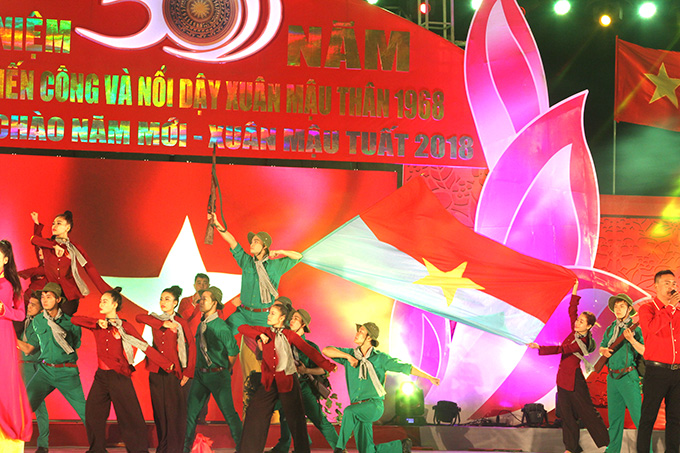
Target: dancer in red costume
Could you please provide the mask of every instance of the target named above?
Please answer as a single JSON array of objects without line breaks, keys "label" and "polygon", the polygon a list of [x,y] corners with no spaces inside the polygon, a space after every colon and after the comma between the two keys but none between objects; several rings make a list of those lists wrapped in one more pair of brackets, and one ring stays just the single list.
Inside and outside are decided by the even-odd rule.
[{"label": "dancer in red costume", "polygon": [[100,299],[100,318],[77,316],[71,318],[72,324],[88,329],[93,332],[97,349],[98,367],[86,401],[86,427],[91,453],[106,453],[106,426],[111,404],[113,404],[123,440],[129,453],[137,453],[148,452],[148,439],[146,427],[141,408],[130,376],[135,369],[133,365],[134,348],[140,349],[155,363],[167,373],[177,373],[177,378],[182,379],[179,370],[174,370],[174,364],[155,349],[149,346],[135,329],[133,325],[118,317],[118,312],[122,306],[121,288],[118,287],[103,293]]},{"label": "dancer in red costume", "polygon": [[[45,275],[48,282],[58,283],[62,288],[67,301],[61,304],[62,311],[71,316],[77,311],[80,299],[89,294],[90,290],[80,275],[81,269],[85,271],[97,288],[102,294],[111,289],[93,265],[85,252],[81,247],[70,241],[69,234],[73,228],[73,216],[70,211],[66,211],[55,217],[52,226],[52,239],[47,239],[34,235],[31,240],[32,244],[41,248],[44,256]],[[38,218],[36,213],[34,221]]]},{"label": "dancer in red costume", "polygon": [[147,358],[145,367],[149,372],[149,386],[158,440],[157,453],[182,453],[186,429],[187,409],[187,402],[182,389],[194,375],[196,359],[195,332],[191,332],[187,321],[175,313],[182,291],[178,286],[172,286],[161,293],[160,303],[161,315],[154,313],[137,315],[136,321],[151,326],[153,334],[153,347],[174,364],[175,370],[181,370],[181,377],[164,371],[158,365]]},{"label": "dancer in red costume", "polygon": [[32,431],[31,411],[18,363],[18,353],[16,337],[12,321],[22,321],[25,317],[25,312],[21,286],[15,262],[11,243],[6,240],[0,240],[0,366],[3,371],[3,390],[0,394],[0,450],[4,453],[23,452],[24,442],[30,440]]},{"label": "dancer in red costume", "polygon": [[609,445],[609,435],[606,427],[599,413],[594,406],[583,374],[580,367],[581,360],[596,349],[596,345],[592,337],[591,328],[596,324],[596,319],[593,313],[586,311],[577,316],[580,297],[577,293],[578,282],[575,283],[569,306],[569,314],[573,330],[559,346],[540,346],[536,343],[527,344],[530,348],[539,349],[539,355],[561,354],[561,360],[558,368],[557,379],[557,392],[563,426],[563,441],[566,449],[565,453],[578,453],[582,451],[579,442],[580,430],[576,421],[580,419],[588,430],[593,440],[599,448]]}]

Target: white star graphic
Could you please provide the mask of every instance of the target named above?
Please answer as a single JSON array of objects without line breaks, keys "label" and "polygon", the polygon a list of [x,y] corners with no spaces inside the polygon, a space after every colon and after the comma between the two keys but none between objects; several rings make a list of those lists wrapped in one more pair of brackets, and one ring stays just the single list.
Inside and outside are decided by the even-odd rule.
[{"label": "white star graphic", "polygon": [[[184,289],[184,297],[193,293],[193,279],[196,273],[206,273],[210,278],[211,286],[215,286],[221,289],[223,293],[223,301],[228,301],[240,292],[241,274],[232,274],[212,272],[207,272],[196,243],[189,218],[186,217],[178,237],[169,252],[158,276],[142,278],[102,276],[104,280],[113,287],[119,286],[123,288],[123,295],[139,306],[151,312],[160,313],[159,299],[163,290],[177,284]],[[153,342],[151,329],[146,325],[142,335],[149,344]],[[137,351],[135,358],[135,363],[140,362],[145,357],[141,351]]]}]

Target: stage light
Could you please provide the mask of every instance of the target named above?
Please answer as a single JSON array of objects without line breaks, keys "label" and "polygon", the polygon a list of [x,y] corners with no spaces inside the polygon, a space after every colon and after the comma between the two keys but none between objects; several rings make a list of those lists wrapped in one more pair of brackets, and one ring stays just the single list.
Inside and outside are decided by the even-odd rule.
[{"label": "stage light", "polygon": [[445,401],[438,401],[437,405],[433,406],[434,414],[434,422],[438,425],[443,423],[453,425],[456,421],[460,424],[460,415],[461,409],[455,402]]},{"label": "stage light", "polygon": [[408,382],[404,382],[400,387],[400,391],[406,396],[410,396],[415,392],[416,388],[416,387],[414,383],[410,381],[406,381]]},{"label": "stage light", "polygon": [[477,10],[480,6],[482,2],[482,0],[471,0],[471,5],[472,9]]},{"label": "stage light", "polygon": [[543,404],[537,403],[532,404],[526,404],[522,410],[523,414],[522,419],[522,424],[532,427],[537,427],[543,424],[547,424],[547,413],[544,408]]},{"label": "stage light", "polygon": [[567,0],[558,0],[554,5],[554,12],[559,15],[564,15],[568,13],[570,11],[571,7],[571,3]]},{"label": "stage light", "polygon": [[368,3],[372,5],[373,5],[377,4],[379,0],[366,0],[367,2]]},{"label": "stage light", "polygon": [[594,9],[594,14],[596,19],[602,27],[608,27],[623,19],[623,12],[621,6],[618,2],[609,2],[600,5]]},{"label": "stage light", "polygon": [[418,387],[411,381],[406,381],[401,384],[395,396],[395,417],[398,424],[424,424],[424,395],[423,390]]},{"label": "stage light", "polygon": [[430,6],[428,2],[421,2],[419,5],[419,12],[424,15],[429,13],[430,9]]},{"label": "stage light", "polygon": [[644,2],[639,6],[638,13],[642,18],[647,19],[651,18],[652,17],[656,14],[657,10],[656,5],[652,2]]}]

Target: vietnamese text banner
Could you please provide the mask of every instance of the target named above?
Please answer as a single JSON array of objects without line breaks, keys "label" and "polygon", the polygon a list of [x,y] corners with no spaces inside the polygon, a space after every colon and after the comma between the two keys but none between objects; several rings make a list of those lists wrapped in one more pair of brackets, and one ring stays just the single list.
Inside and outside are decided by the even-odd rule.
[{"label": "vietnamese text banner", "polygon": [[486,166],[464,89],[462,50],[423,28],[361,0],[314,2],[303,0],[134,0],[105,5],[96,0],[45,2],[31,0],[5,5],[0,13],[0,146],[75,150],[194,155],[208,155],[215,146],[219,156],[330,161],[346,161],[479,167]]}]

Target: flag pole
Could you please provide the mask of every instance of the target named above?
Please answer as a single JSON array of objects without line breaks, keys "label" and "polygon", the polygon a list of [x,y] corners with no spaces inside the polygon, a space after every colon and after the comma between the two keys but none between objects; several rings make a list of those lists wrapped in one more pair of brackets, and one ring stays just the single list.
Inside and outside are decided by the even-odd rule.
[{"label": "flag pole", "polygon": [[614,101],[613,124],[613,161],[612,184],[612,194],[615,195],[616,193],[616,165],[617,149],[616,145],[617,133],[617,123],[616,118],[618,102],[617,96],[618,70],[618,35],[616,35],[615,46],[615,66]]},{"label": "flag pole", "polygon": [[613,125],[613,169],[612,194],[615,195],[616,193],[616,164],[617,150],[616,145],[617,127],[617,123],[614,118]]}]

